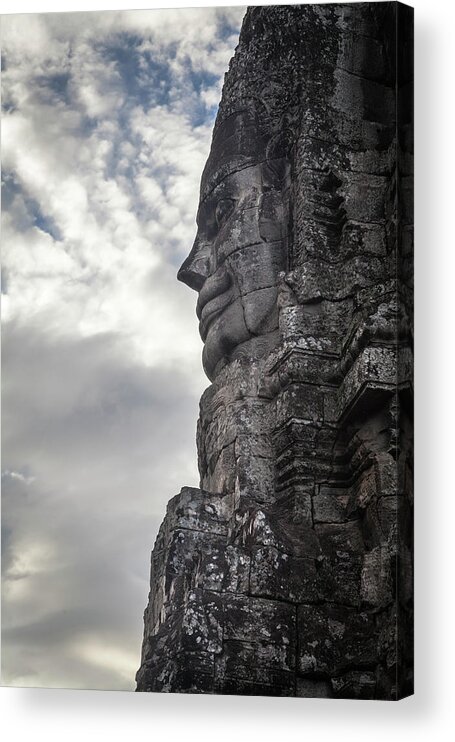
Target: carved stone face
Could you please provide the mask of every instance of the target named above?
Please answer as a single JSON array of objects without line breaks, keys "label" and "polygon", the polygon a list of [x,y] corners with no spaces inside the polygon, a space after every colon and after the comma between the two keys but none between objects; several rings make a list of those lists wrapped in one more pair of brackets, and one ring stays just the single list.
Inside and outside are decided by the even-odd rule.
[{"label": "carved stone face", "polygon": [[[202,179],[201,198],[197,216],[198,230],[191,253],[180,268],[178,278],[199,292],[196,311],[199,319],[200,334],[204,343],[203,364],[207,376],[212,380],[227,363],[240,356],[259,357],[276,344],[278,334],[277,277],[279,272],[286,269],[286,223],[281,186],[284,163],[278,159],[268,162],[264,157],[264,149],[258,137],[251,137],[251,128],[246,132],[244,120],[240,118],[234,126],[234,134],[215,141]],[[244,152],[250,138],[254,148],[262,151]]]}]

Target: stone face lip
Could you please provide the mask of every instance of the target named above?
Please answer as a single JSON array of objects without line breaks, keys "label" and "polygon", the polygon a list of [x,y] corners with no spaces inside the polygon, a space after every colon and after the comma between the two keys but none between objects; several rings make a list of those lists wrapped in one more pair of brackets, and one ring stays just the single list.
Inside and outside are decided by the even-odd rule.
[{"label": "stone face lip", "polygon": [[144,616],[144,640],[136,690],[148,691],[397,700],[413,693],[413,630],[412,223],[412,10],[398,3],[249,7],[225,81],[209,158],[202,176],[197,238],[177,277],[198,292],[197,311],[203,343],[203,365],[212,383],[201,397],[197,436],[200,489],[186,487],[170,501],[152,553],[150,597]]}]

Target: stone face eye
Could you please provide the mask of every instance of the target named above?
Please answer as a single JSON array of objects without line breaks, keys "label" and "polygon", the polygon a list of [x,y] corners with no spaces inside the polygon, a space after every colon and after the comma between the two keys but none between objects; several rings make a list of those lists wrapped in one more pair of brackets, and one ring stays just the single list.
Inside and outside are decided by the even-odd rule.
[{"label": "stone face eye", "polygon": [[216,222],[218,227],[221,227],[234,208],[235,203],[234,199],[224,198],[218,202],[215,212],[215,216]]}]

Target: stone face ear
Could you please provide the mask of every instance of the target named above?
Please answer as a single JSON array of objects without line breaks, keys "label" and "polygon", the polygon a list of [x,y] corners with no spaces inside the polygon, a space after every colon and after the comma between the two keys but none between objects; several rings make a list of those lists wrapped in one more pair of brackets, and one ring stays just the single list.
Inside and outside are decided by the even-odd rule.
[{"label": "stone face ear", "polygon": [[289,128],[283,128],[279,133],[274,135],[268,142],[266,150],[266,163],[264,167],[264,186],[279,190],[283,189],[286,185],[290,177],[290,163],[291,159],[290,155],[295,139],[295,133]]},{"label": "stone face ear", "polygon": [[263,181],[263,187],[266,189],[282,191],[286,184],[290,170],[290,166],[286,158],[283,157],[267,160],[262,169]]},{"label": "stone face ear", "polygon": [[[259,202],[259,231],[261,239],[265,242],[273,242],[285,238],[288,233],[288,216],[289,210],[286,203],[288,186],[290,178],[290,163],[286,157],[282,156],[268,160],[262,167],[262,186],[264,191]],[[273,155],[273,148],[269,148],[269,152]]]},{"label": "stone face ear", "polygon": [[286,216],[286,210],[284,206],[282,193],[275,190],[272,190],[261,195],[259,207],[259,231],[261,239],[265,242],[274,242],[283,239],[286,235],[287,231]]}]

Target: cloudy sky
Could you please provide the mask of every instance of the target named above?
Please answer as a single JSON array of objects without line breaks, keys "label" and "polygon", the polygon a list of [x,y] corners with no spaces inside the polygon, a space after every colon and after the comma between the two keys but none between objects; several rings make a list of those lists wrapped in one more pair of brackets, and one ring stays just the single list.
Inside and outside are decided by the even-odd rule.
[{"label": "cloudy sky", "polygon": [[2,215],[3,435],[2,450],[3,684],[79,688],[131,689],[139,663],[143,610],[147,601],[150,551],[167,502],[184,485],[197,485],[195,431],[199,396],[207,384],[201,366],[194,293],[176,280],[176,272],[194,240],[199,180],[207,155],[224,73],[236,44],[244,7],[4,16],[2,20]]}]

